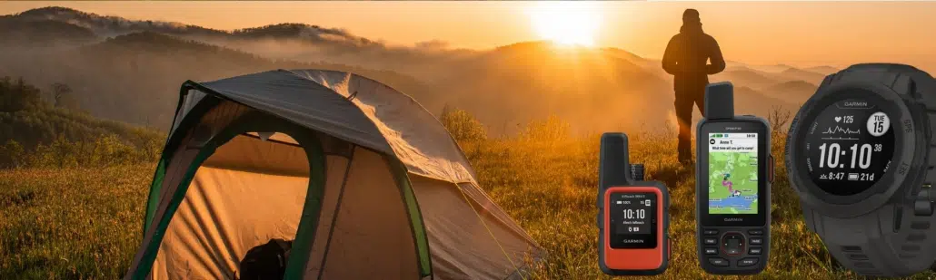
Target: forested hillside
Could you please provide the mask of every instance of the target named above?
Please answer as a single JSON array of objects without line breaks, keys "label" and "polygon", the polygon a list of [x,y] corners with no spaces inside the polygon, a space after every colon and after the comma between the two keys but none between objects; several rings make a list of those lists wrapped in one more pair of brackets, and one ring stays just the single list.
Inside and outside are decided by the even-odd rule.
[{"label": "forested hillside", "polygon": [[73,95],[81,107],[97,117],[167,129],[178,101],[179,87],[185,80],[208,81],[235,76],[279,69],[327,69],[353,72],[379,81],[420,99],[430,91],[425,85],[410,77],[389,71],[372,70],[338,64],[301,62],[269,59],[253,54],[185,39],[165,34],[146,31],[117,36],[98,43],[65,50],[6,53],[0,51],[0,62],[6,66],[0,68],[0,75],[21,76],[42,89],[53,83],[66,83],[73,89]]},{"label": "forested hillside", "polygon": [[161,150],[165,134],[155,129],[129,125],[121,122],[97,119],[82,111],[72,102],[71,88],[64,84],[52,85],[54,92],[44,92],[20,78],[2,77],[0,81],[0,168],[25,167],[47,167],[98,166],[125,163],[151,161],[157,158]]}]

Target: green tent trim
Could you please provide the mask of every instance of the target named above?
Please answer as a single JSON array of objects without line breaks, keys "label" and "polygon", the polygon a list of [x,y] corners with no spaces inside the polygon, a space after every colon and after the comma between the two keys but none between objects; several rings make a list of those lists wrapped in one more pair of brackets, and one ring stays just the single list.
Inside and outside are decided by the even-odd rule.
[{"label": "green tent trim", "polygon": [[[253,131],[272,131],[284,133],[294,138],[301,147],[305,150],[310,167],[309,186],[302,214],[293,247],[295,251],[306,252],[311,250],[319,220],[325,185],[326,160],[321,144],[314,131],[294,124],[286,120],[257,112],[244,115],[216,135],[204,145],[189,166],[176,191],[172,196],[166,212],[156,225],[156,230],[149,244],[145,244],[145,252],[138,268],[131,279],[146,279],[152,268],[160,245],[172,218],[184,198],[197,170],[218,148],[240,134]],[[416,249],[418,270],[421,278],[432,275],[432,266],[427,234],[421,213],[410,183],[405,166],[398,160],[384,156],[390,166],[405,205]],[[166,169],[173,156],[165,151],[174,151],[182,140],[170,135],[156,170],[148,198],[143,229],[144,236],[153,224],[159,203],[159,197],[166,173]],[[211,100],[203,100],[187,114],[198,118],[184,118],[175,131],[180,132],[200,121],[201,116],[211,108],[220,103],[222,97],[215,94],[210,94]],[[309,254],[296,254],[288,262],[284,279],[303,279]],[[190,89],[196,88],[203,92],[210,93],[212,91],[189,80],[182,88],[183,96]]]}]

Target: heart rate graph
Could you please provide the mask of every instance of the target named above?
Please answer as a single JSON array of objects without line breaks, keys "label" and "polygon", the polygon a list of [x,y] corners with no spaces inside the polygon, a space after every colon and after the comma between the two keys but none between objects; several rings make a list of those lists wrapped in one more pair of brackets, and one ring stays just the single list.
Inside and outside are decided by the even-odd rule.
[{"label": "heart rate graph", "polygon": [[838,134],[847,134],[845,135],[852,134],[861,134],[860,128],[859,130],[852,130],[849,128],[842,128],[838,126],[833,127],[829,127],[826,131],[822,132],[822,134],[829,134],[833,135]]}]

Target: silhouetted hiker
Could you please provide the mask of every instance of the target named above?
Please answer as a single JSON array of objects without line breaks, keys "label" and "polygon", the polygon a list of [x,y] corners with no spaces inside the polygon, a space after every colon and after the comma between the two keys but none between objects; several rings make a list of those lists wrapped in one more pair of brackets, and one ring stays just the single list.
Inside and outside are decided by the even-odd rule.
[{"label": "silhouetted hiker", "polygon": [[703,32],[698,10],[688,9],[683,12],[683,24],[678,34],[672,37],[667,46],[662,61],[662,66],[667,73],[674,75],[675,107],[679,127],[678,144],[679,161],[683,163],[691,162],[691,122],[693,105],[697,105],[703,116],[705,115],[704,108],[704,94],[705,88],[708,83],[708,75],[716,74],[724,70],[725,62],[717,42],[714,38]]}]

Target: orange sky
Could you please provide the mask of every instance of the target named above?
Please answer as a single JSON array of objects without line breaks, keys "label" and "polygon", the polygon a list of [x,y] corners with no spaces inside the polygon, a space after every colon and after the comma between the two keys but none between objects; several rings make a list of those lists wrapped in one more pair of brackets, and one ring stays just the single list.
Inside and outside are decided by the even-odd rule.
[{"label": "orange sky", "polygon": [[[682,10],[690,7],[700,10],[706,32],[717,38],[727,59],[742,62],[764,64],[783,63],[806,66],[820,64],[842,65],[866,61],[889,61],[916,64],[931,71],[936,71],[936,15],[936,2],[599,2],[587,4],[595,6],[601,21],[596,40],[596,45],[619,47],[646,57],[659,58],[667,41],[679,28]],[[456,47],[489,48],[515,42],[541,39],[531,25],[527,12],[538,3],[531,2],[149,2],[112,1],[108,2],[0,2],[0,14],[16,13],[32,8],[52,5],[69,7],[89,12],[131,18],[182,22],[219,29],[233,29],[285,22],[299,22],[346,29],[357,35],[397,45],[410,45],[417,42],[436,40],[445,41]]]}]

